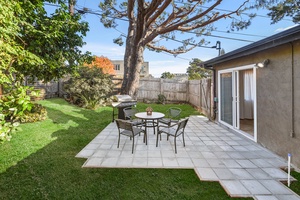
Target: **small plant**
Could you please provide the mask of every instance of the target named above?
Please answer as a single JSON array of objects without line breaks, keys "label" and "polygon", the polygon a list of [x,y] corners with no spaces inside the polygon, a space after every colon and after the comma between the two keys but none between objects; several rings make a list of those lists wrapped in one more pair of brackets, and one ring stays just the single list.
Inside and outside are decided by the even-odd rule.
[{"label": "small plant", "polygon": [[158,96],[158,100],[157,103],[160,104],[165,104],[166,98],[163,94],[159,94]]}]

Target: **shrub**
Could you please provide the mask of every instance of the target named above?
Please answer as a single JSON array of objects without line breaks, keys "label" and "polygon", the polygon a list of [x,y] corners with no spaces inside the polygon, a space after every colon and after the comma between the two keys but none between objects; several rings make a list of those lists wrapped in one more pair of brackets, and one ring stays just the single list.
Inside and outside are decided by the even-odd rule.
[{"label": "shrub", "polygon": [[0,141],[1,143],[5,141],[10,141],[10,140],[12,136],[11,134],[14,132],[19,124],[18,122],[6,122],[4,118],[6,117],[2,114],[0,114]]},{"label": "shrub", "polygon": [[71,78],[64,86],[65,92],[67,92],[67,100],[77,105],[90,109],[95,109],[100,106],[102,106],[112,91],[113,89],[113,83],[110,75],[103,73],[101,68],[95,67],[81,67],[78,72],[79,75]]},{"label": "shrub", "polygon": [[20,117],[20,121],[23,123],[30,123],[45,120],[47,116],[47,112],[45,108],[42,105],[38,104],[34,104],[31,110],[32,111],[27,111],[23,113],[25,114]]},{"label": "shrub", "polygon": [[26,112],[30,112],[31,110],[33,105],[30,100],[30,96],[27,94],[30,93],[30,95],[34,95],[34,91],[33,93],[32,90],[33,88],[26,86],[22,86],[19,82],[15,82],[15,85],[5,87],[6,93],[5,91],[5,95],[2,95],[0,99],[0,113],[1,111],[0,118],[0,142],[7,141],[11,140],[11,133],[15,131],[19,123],[20,118],[25,115],[23,114]]},{"label": "shrub", "polygon": [[157,103],[160,104],[165,104],[166,98],[163,94],[159,94],[158,96],[158,100]]}]

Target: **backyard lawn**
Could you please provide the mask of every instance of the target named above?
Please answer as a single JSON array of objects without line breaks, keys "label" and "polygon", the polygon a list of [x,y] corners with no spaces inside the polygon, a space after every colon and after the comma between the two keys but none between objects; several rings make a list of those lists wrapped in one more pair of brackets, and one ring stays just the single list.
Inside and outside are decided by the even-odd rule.
[{"label": "backyard lawn", "polygon": [[[112,108],[108,107],[100,108],[95,111],[79,108],[69,104],[62,99],[52,99],[39,102],[47,108],[48,114],[48,119],[41,122],[29,124],[23,124],[20,126],[21,130],[14,134],[11,141],[0,144],[0,199],[202,199],[215,199],[219,200],[226,199],[230,199],[218,182],[201,182],[193,170],[171,169],[101,169],[81,168],[86,159],[75,158],[75,155],[106,127],[111,122],[112,116]],[[191,114],[200,114],[189,105],[175,105],[182,108],[182,118]],[[155,111],[159,111],[163,112],[173,105],[161,105],[151,104]],[[139,103],[138,107],[141,111],[150,105]],[[299,189],[299,183],[293,184],[292,186]]]}]

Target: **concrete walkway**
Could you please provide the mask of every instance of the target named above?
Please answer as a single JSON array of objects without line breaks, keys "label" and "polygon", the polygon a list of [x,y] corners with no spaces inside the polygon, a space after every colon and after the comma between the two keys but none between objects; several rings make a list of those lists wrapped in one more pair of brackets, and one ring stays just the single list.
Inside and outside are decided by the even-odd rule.
[{"label": "concrete walkway", "polygon": [[174,141],[172,137],[167,142],[166,137],[162,137],[158,147],[155,146],[156,142],[156,138],[151,129],[148,129],[148,145],[144,145],[142,136],[136,138],[136,142],[134,153],[131,153],[132,141],[127,137],[121,136],[120,145],[117,149],[118,131],[115,123],[110,124],[80,152],[75,156],[81,158],[88,158],[82,167],[99,168],[184,168],[194,169],[201,181],[219,181],[228,194],[233,197],[253,197],[258,200],[300,200],[300,197],[279,181],[287,181],[287,174],[279,168],[287,166],[287,161],[268,150],[248,139],[244,137],[231,132],[223,128],[201,116],[191,116],[186,128],[185,135],[186,147],[183,148],[182,137],[177,138],[177,155],[174,151]]}]

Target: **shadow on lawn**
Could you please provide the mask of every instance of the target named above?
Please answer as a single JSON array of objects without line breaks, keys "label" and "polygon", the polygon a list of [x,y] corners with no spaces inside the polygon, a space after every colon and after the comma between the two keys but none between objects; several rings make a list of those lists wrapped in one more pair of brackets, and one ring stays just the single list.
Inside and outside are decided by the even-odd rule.
[{"label": "shadow on lawn", "polygon": [[[222,188],[218,183],[208,182],[200,182],[198,178],[193,170],[150,169],[93,169],[81,168],[86,159],[75,158],[75,155],[97,135],[111,120],[111,114],[110,110],[105,110],[101,112],[80,109],[74,111],[79,115],[75,117],[56,108],[47,107],[48,112],[48,116],[53,122],[62,127],[59,131],[54,132],[51,136],[58,138],[47,145],[11,167],[5,172],[0,174],[0,199],[230,199]],[[41,130],[48,127],[43,127],[41,122]],[[72,124],[67,128],[66,124]]]}]

